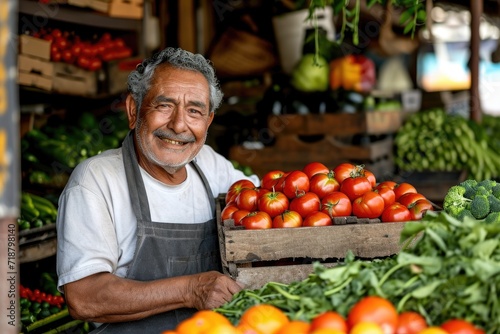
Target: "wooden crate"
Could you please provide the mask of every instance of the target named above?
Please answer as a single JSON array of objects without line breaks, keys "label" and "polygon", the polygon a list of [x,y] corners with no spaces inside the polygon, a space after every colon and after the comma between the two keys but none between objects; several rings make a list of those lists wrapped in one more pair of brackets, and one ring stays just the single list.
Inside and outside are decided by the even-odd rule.
[{"label": "wooden crate", "polygon": [[322,227],[281,228],[261,230],[246,230],[242,227],[234,226],[234,220],[221,221],[221,211],[224,206],[224,194],[217,198],[217,219],[220,249],[224,273],[245,284],[246,288],[253,289],[259,288],[269,281],[288,283],[305,279],[313,270],[312,262],[318,260],[326,266],[333,266],[338,259],[343,259],[350,249],[359,258],[377,258],[397,254],[400,250],[400,235],[405,223],[381,223],[379,219],[358,219],[354,217],[345,217],[336,219],[335,225]]},{"label": "wooden crate", "polygon": [[274,169],[286,171],[301,169],[308,163],[314,161],[319,161],[332,168],[342,162],[349,162],[363,164],[379,178],[394,170],[393,155],[393,134],[399,129],[403,121],[402,112],[369,112],[350,114],[318,114],[270,116],[266,128],[261,130],[266,136],[274,139],[273,144],[262,148],[250,148],[244,145],[231,146],[229,153],[229,158],[252,168],[255,173],[261,177],[267,172]]}]

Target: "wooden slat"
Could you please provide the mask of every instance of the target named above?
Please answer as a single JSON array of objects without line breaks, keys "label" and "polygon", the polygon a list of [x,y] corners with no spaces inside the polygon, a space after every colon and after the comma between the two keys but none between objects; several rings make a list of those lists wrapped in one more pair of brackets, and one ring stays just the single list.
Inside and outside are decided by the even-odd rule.
[{"label": "wooden slat", "polygon": [[179,19],[178,28],[178,41],[179,47],[188,51],[193,52],[197,52],[196,47],[196,25],[195,6],[193,0],[183,0],[178,2],[178,21]]},{"label": "wooden slat", "polygon": [[302,258],[306,257],[315,259],[344,258],[348,250],[352,251],[356,256],[370,258],[386,256],[398,253],[400,249],[399,238],[405,223],[377,223],[373,224],[359,224],[319,227],[310,227],[257,230],[236,230],[228,229],[224,230],[225,238],[225,257],[227,261],[239,263],[258,261],[272,261],[287,258]]},{"label": "wooden slat", "polygon": [[340,136],[359,134],[386,134],[396,132],[402,124],[403,113],[399,112],[363,112],[351,114],[344,113],[338,114],[319,114],[297,115],[273,115],[268,118],[268,126],[270,132],[277,136],[288,134],[307,135],[316,135],[320,134]]},{"label": "wooden slat", "polygon": [[[257,289],[269,282],[276,282],[288,284],[306,279],[313,271],[313,264],[304,264],[302,265],[276,266],[266,267],[242,268],[238,268],[237,276],[235,277],[236,281],[244,284],[246,289]],[[334,266],[334,264],[328,263],[323,266],[328,267]]]}]

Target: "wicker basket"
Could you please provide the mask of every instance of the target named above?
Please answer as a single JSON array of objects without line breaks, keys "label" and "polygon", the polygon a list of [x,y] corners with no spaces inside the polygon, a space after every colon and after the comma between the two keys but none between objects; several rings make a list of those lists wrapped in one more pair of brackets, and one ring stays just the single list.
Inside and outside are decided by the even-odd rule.
[{"label": "wicker basket", "polygon": [[215,66],[218,77],[228,77],[249,76],[262,74],[277,65],[277,59],[273,45],[268,41],[245,31],[229,28],[221,37],[215,45],[209,57]]}]

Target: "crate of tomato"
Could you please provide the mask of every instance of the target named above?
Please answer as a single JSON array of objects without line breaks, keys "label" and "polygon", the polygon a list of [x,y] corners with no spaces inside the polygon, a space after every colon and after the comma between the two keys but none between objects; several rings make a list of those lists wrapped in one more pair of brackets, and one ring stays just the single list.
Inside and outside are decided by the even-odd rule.
[{"label": "crate of tomato", "polygon": [[362,166],[349,163],[342,163],[330,169],[320,162],[312,162],[300,170],[283,171],[273,170],[265,174],[259,187],[247,180],[241,180],[234,183],[225,194],[221,194],[217,200],[217,218],[221,256],[224,272],[250,288],[258,288],[270,281],[288,283],[306,278],[312,271],[312,263],[317,260],[327,266],[333,265],[344,258],[349,251],[359,258],[373,259],[397,254],[401,248],[400,235],[406,221],[421,219],[426,210],[434,210],[435,206],[414,188],[411,184],[388,181],[377,183],[374,174]]}]

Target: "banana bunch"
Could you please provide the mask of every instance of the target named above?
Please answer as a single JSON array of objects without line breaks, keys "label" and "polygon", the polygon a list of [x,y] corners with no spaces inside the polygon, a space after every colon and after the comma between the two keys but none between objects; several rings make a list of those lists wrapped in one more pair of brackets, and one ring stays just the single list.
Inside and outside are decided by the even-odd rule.
[{"label": "banana bunch", "polygon": [[457,115],[449,115],[442,109],[432,109],[412,114],[398,131],[395,137],[395,165],[405,171],[467,171],[469,177],[477,180],[492,179],[500,176],[500,155],[491,147],[487,133],[481,125]]},{"label": "banana bunch", "polygon": [[22,230],[33,228],[41,227],[44,225],[51,224],[55,222],[57,215],[57,209],[53,203],[44,197],[26,192],[21,193],[21,214],[18,219],[19,229]]}]

